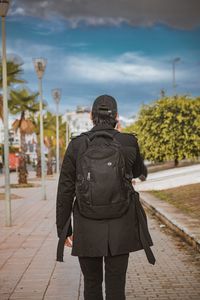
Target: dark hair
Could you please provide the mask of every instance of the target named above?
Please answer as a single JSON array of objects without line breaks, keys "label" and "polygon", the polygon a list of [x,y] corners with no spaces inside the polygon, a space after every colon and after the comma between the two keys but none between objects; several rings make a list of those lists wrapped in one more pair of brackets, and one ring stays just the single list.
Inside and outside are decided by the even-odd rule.
[{"label": "dark hair", "polygon": [[92,120],[95,126],[96,125],[109,125],[113,127],[114,129],[115,127],[117,123],[117,122],[116,118],[117,114],[114,116],[115,115],[110,115],[100,114],[97,112],[92,112]]}]

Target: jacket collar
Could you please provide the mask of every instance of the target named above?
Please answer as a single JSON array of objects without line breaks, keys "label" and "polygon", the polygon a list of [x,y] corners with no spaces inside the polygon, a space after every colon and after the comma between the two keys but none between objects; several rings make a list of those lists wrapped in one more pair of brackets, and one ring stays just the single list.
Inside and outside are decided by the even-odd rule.
[{"label": "jacket collar", "polygon": [[110,125],[96,125],[91,129],[92,133],[94,131],[109,130],[116,130]]}]

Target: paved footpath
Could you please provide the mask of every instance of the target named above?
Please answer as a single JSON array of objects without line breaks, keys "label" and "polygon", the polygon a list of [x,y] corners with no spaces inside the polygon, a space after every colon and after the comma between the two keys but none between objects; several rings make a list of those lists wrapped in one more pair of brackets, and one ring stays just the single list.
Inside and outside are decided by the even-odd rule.
[{"label": "paved footpath", "polygon": [[148,180],[141,182],[138,178],[137,183],[137,189],[141,191],[155,190],[159,190],[177,187],[180,186],[188,185],[189,184],[200,183],[200,164],[189,166],[183,167],[170,169],[168,170],[164,170],[148,174]]},{"label": "paved footpath", "polygon": [[[56,180],[52,178],[47,181],[47,187],[48,201],[40,200],[40,188],[36,187],[27,189],[12,189],[12,193],[19,195],[20,199],[12,200],[13,227],[9,228],[4,226],[4,203],[0,200],[0,300],[10,299],[33,300],[83,300],[83,282],[78,263],[77,258],[70,256],[70,249],[65,249],[65,263],[60,263],[55,261],[57,241],[55,221],[55,208]],[[149,218],[149,224],[154,242],[153,248],[157,261],[155,266],[151,266],[147,261],[143,251],[131,254],[130,259],[127,277],[127,288],[126,290],[127,300],[160,299],[158,300],[171,299],[179,299],[183,300],[200,299],[200,254],[184,243],[166,228],[160,227],[160,223],[150,215]],[[0,192],[4,191],[0,188]]]}]

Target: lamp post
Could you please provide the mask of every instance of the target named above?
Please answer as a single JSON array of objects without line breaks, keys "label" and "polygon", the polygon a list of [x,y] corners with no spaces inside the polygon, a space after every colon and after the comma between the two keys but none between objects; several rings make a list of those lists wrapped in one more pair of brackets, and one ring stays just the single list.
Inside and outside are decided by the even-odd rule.
[{"label": "lamp post", "polygon": [[173,81],[173,85],[174,95],[176,92],[176,86],[177,88],[176,80],[176,76],[175,78],[176,74],[175,75],[176,67],[176,63],[180,61],[180,57],[177,57],[173,59],[172,62],[172,71]]},{"label": "lamp post", "polygon": [[8,95],[7,86],[7,69],[6,48],[6,38],[5,21],[6,17],[9,7],[10,1],[8,0],[0,0],[0,15],[2,18],[2,67],[3,89],[3,109],[4,131],[4,153],[5,175],[5,193],[6,213],[6,217],[5,221],[7,227],[12,225],[11,212],[11,207],[10,186],[10,182],[9,161],[9,142],[8,121],[8,104],[7,93]]},{"label": "lamp post", "polygon": [[46,192],[45,173],[45,165],[44,146],[44,141],[43,122],[43,98],[42,81],[43,75],[45,71],[47,62],[47,60],[43,58],[34,58],[33,61],[36,73],[38,77],[39,82],[39,86],[40,104],[40,139],[41,159],[41,164],[42,190],[42,199],[45,200],[46,200]]},{"label": "lamp post", "polygon": [[52,96],[56,104],[56,170],[57,176],[59,173],[59,105],[61,97],[61,89],[60,89],[57,88],[52,90]]}]

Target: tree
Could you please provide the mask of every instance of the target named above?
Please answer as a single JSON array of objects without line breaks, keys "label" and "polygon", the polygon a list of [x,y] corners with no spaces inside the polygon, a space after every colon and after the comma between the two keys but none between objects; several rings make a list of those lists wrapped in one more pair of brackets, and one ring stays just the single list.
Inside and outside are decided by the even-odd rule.
[{"label": "tree", "polygon": [[[41,167],[41,155],[40,138],[40,114],[37,114],[37,117],[33,112],[30,116],[30,118],[32,122],[34,125],[34,133],[36,134],[37,144],[36,150],[37,156],[36,174],[36,176],[40,178],[42,174],[40,173],[42,172]],[[47,148],[48,148],[49,144],[49,140],[47,146],[47,139],[45,136],[45,131],[48,130],[50,131],[50,127],[52,126],[52,120],[53,119],[49,120],[45,117],[45,119],[43,116],[43,120],[44,138],[44,142]],[[43,108],[45,108],[47,104],[43,104]],[[48,175],[48,171],[47,169],[47,173]]]},{"label": "tree", "polygon": [[[8,86],[11,86],[13,84],[19,84],[24,83],[26,82],[22,79],[21,78],[22,73],[23,75],[23,71],[22,67],[23,63],[19,57],[16,56],[11,59],[8,59],[7,64],[7,82]],[[0,59],[0,89],[2,89],[2,64]]]},{"label": "tree", "polygon": [[3,122],[3,98],[1,94],[0,95],[0,118]]},{"label": "tree", "polygon": [[186,159],[193,159],[199,157],[200,153],[200,98],[190,98],[186,96],[176,96],[174,97],[165,97],[149,105],[143,106],[139,114],[138,119],[135,123],[126,129],[127,132],[136,132],[145,158],[151,161],[161,162],[169,160],[173,160],[176,167],[178,164],[179,160]]},{"label": "tree", "polygon": [[12,90],[10,94],[10,98],[8,102],[9,108],[12,114],[16,115],[19,114],[20,118],[15,120],[12,126],[15,131],[20,131],[20,142],[21,148],[19,160],[19,174],[18,183],[21,184],[27,184],[27,176],[28,174],[26,164],[26,143],[25,139],[26,135],[31,134],[34,132],[34,125],[30,119],[30,118],[26,117],[26,113],[29,112],[35,113],[34,112],[38,111],[38,104],[36,100],[38,93],[34,93],[30,92],[27,88],[23,88],[19,90]]},{"label": "tree", "polygon": [[[19,57],[16,56],[11,59],[7,61],[7,84],[8,86],[12,86],[12,84],[19,84],[24,83],[26,82],[22,79],[21,78],[22,73],[23,75],[23,71],[22,67],[23,63]],[[3,98],[1,94],[0,95],[0,117],[2,120],[3,122]],[[2,81],[2,60],[0,60],[0,89],[2,89],[3,82]]]},{"label": "tree", "polygon": [[34,126],[34,132],[36,135],[37,144],[36,145],[37,162],[36,169],[36,175],[37,177],[41,177],[41,159],[40,142],[40,117],[39,115],[35,116],[35,115],[33,112],[30,116],[30,118]]},{"label": "tree", "polygon": [[[44,116],[43,120],[44,136],[44,143],[47,148],[48,148],[47,165],[47,175],[51,175],[53,174],[53,170],[52,161],[54,156],[55,158],[56,154],[56,116],[47,110]],[[36,175],[37,177],[41,177],[41,165],[40,144],[40,116],[38,115],[37,117],[32,114],[31,115],[31,121],[33,122],[34,126],[34,131],[36,135],[37,139],[37,162],[38,160],[36,171]],[[66,126],[64,122],[62,125],[62,116],[59,116],[59,136],[60,156],[61,159],[64,155],[66,142]],[[46,107],[45,103],[43,107]]]},{"label": "tree", "polygon": [[[49,112],[47,112],[45,117],[44,120],[44,136],[45,136],[44,140],[45,144],[48,149],[48,155],[47,170],[47,174],[50,175],[53,173],[52,164],[52,158],[56,156],[56,116],[52,114]],[[63,117],[59,116],[59,145],[60,157],[61,159],[64,154],[64,153],[66,142],[66,127],[65,122],[63,125],[62,122],[62,118]]]},{"label": "tree", "polygon": [[55,117],[51,112],[47,111],[44,117],[44,143],[47,148],[48,148],[48,154],[47,159],[48,157],[47,164],[47,175],[51,175],[53,174],[53,170],[52,159],[54,155],[55,157],[55,145],[56,141],[55,132]]}]

